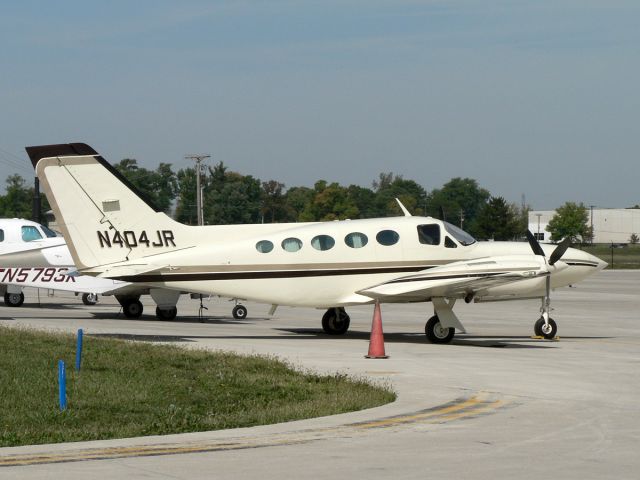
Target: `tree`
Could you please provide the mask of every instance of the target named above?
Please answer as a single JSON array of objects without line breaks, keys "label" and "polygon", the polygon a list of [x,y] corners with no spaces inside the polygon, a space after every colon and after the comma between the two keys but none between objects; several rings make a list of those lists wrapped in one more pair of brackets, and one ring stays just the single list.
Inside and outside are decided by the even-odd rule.
[{"label": "tree", "polygon": [[288,216],[286,201],[284,193],[285,184],[272,180],[266,182],[262,182],[261,201],[261,209],[262,221],[270,223],[287,221]]},{"label": "tree", "polygon": [[190,225],[197,225],[198,221],[196,199],[196,173],[195,168],[180,169],[177,173],[177,201],[175,217],[178,222]]},{"label": "tree", "polygon": [[488,201],[490,194],[488,190],[479,187],[477,181],[473,179],[456,177],[447,182],[442,188],[433,190],[427,197],[427,213],[432,216],[440,218],[440,212],[443,211],[447,221],[457,225],[475,235],[475,231],[474,221],[478,213]]},{"label": "tree", "polygon": [[587,241],[592,237],[591,229],[588,225],[588,221],[589,217],[587,209],[583,203],[577,204],[573,202],[566,202],[563,206],[559,207],[547,226],[547,230],[551,233],[551,240],[557,242],[567,237],[571,238],[572,242],[579,241]]},{"label": "tree", "polygon": [[414,214],[424,214],[425,206],[427,195],[423,187],[412,180],[405,180],[402,176],[391,173],[380,173],[378,181],[373,181],[373,186],[375,193],[375,200],[376,210],[374,216],[397,216],[400,212],[398,204],[397,206],[396,198],[400,200],[409,211]]},{"label": "tree", "polygon": [[152,203],[158,208],[168,214],[178,192],[178,180],[175,173],[171,170],[171,164],[160,163],[156,171],[137,166],[137,160],[125,158],[113,166]]},{"label": "tree", "polygon": [[488,201],[480,211],[475,221],[475,235],[480,239],[486,240],[491,239],[499,241],[513,240],[522,233],[518,212],[516,207],[508,204],[503,197],[490,197]]},{"label": "tree", "polygon": [[630,236],[629,241],[630,244],[637,244],[640,242],[640,238],[636,233],[632,233]]},{"label": "tree", "polygon": [[6,194],[0,197],[0,216],[12,218],[31,218],[32,214],[33,194],[33,187],[27,187],[24,179],[19,174],[14,174],[6,177]]},{"label": "tree", "polygon": [[323,179],[315,183],[314,190],[315,194],[311,202],[307,205],[299,217],[301,221],[320,221],[341,220],[349,218],[358,218],[359,214],[358,209],[353,200],[349,195],[347,189],[335,182],[328,185]]},{"label": "tree", "polygon": [[229,171],[222,161],[213,167],[209,167],[209,174],[204,181],[204,197],[203,201],[205,224],[237,224],[258,223],[261,218],[261,182],[250,175],[245,176],[238,173]]},{"label": "tree", "polygon": [[308,207],[313,200],[315,194],[314,190],[308,187],[301,186],[299,187],[293,187],[288,190],[285,195],[285,201],[288,220],[293,221],[301,221],[300,217],[301,217],[303,211],[308,208]]}]

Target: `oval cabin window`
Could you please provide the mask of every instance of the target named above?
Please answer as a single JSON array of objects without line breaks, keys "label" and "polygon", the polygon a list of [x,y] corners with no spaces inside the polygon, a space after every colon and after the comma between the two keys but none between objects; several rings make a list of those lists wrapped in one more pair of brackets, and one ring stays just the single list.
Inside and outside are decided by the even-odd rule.
[{"label": "oval cabin window", "polygon": [[288,252],[295,252],[301,249],[302,247],[302,242],[300,239],[291,237],[286,239],[282,241],[281,245],[284,250]]},{"label": "oval cabin window", "polygon": [[262,240],[264,241],[259,241],[256,245],[256,250],[261,253],[268,253],[272,251],[274,247],[273,243],[272,242],[267,240]]},{"label": "oval cabin window", "polygon": [[311,244],[314,249],[322,251],[329,250],[335,245],[335,240],[331,237],[327,235],[318,235],[312,239]]},{"label": "oval cabin window", "polygon": [[359,232],[354,232],[347,235],[344,240],[347,246],[354,248],[361,248],[367,245],[368,241],[368,237],[364,234]]},{"label": "oval cabin window", "polygon": [[376,236],[376,239],[380,245],[389,246],[396,244],[399,240],[399,234],[392,230],[384,230],[379,232]]}]

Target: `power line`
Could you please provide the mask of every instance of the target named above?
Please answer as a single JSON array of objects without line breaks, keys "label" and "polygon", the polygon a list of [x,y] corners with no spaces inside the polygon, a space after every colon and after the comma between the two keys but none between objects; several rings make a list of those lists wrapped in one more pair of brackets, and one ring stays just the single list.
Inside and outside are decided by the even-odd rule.
[{"label": "power line", "polygon": [[[28,167],[25,160],[10,152],[1,148],[0,149],[0,159],[4,163],[9,165],[31,175],[33,174],[33,169]],[[17,160],[13,160],[7,157],[12,157]]]}]

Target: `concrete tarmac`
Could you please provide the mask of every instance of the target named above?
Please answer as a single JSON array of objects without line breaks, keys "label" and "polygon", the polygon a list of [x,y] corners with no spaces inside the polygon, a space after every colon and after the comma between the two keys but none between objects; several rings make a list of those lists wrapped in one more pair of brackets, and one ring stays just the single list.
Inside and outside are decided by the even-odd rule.
[{"label": "concrete tarmac", "polygon": [[82,327],[87,335],[107,335],[146,341],[180,343],[192,348],[220,349],[279,356],[299,368],[363,376],[392,385],[398,393],[397,402],[371,410],[269,426],[157,437],[8,448],[0,448],[0,478],[30,479],[59,478],[69,479],[104,478],[196,479],[215,478],[254,479],[310,478],[327,479],[354,478],[559,479],[640,479],[640,323],[640,271],[603,271],[574,288],[558,290],[552,296],[553,315],[559,326],[559,341],[533,339],[533,323],[539,316],[540,301],[503,302],[488,304],[456,304],[456,311],[468,330],[448,345],[429,345],[424,335],[424,322],[433,313],[431,304],[382,305],[387,360],[365,359],[373,307],[348,308],[352,320],[350,330],[343,338],[324,335],[320,326],[321,310],[281,307],[272,318],[267,315],[269,306],[247,303],[249,317],[242,321],[233,320],[230,313],[233,303],[219,299],[205,300],[204,318],[198,319],[198,301],[182,298],[177,321],[165,322],[155,320],[153,301],[143,297],[147,314],[134,322],[117,315],[119,307],[111,298],[103,298],[97,306],[86,307],[75,297],[63,294],[38,299],[32,290],[21,308],[0,307],[0,325],[74,332]]}]

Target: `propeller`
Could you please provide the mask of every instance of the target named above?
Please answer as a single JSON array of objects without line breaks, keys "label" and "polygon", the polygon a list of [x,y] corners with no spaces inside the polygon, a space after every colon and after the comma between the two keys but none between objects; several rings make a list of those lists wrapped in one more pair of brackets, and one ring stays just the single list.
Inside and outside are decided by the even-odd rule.
[{"label": "propeller", "polygon": [[545,257],[544,251],[543,250],[539,243],[532,233],[528,230],[526,232],[526,236],[529,243],[535,255],[539,255],[543,257]]},{"label": "propeller", "polygon": [[[557,245],[557,246],[549,257],[548,264],[552,266],[560,260],[571,244],[571,237],[566,237],[561,243]],[[544,251],[538,241],[532,233],[527,229],[526,236],[528,241],[534,254],[546,257]]]},{"label": "propeller", "polygon": [[564,254],[567,250],[571,244],[571,237],[566,237],[554,250],[551,255],[549,259],[549,265],[554,265]]}]

